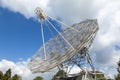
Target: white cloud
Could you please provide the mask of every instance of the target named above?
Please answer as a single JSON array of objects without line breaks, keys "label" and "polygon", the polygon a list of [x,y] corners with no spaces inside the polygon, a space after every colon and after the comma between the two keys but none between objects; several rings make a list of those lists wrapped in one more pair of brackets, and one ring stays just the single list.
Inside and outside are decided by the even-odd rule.
[{"label": "white cloud", "polygon": [[23,15],[27,18],[35,17],[35,15],[34,11],[36,7],[40,7],[44,9],[47,9],[46,6],[47,8],[48,0],[0,0],[0,6],[4,8],[6,8],[14,12],[17,12]]},{"label": "white cloud", "polygon": [[[22,80],[33,80],[36,76],[40,76],[44,78],[44,80],[51,80],[51,79],[55,74],[58,70],[57,68],[48,72],[42,73],[40,73],[32,74],[30,70],[27,65],[29,60],[27,61],[22,61],[15,63],[11,61],[3,59],[3,60],[0,61],[0,71],[2,71],[4,73],[9,69],[13,70],[12,71],[12,75],[17,74],[22,77]],[[76,67],[73,67],[73,68],[70,72],[69,74],[73,74],[78,73],[80,72],[80,68]]]},{"label": "white cloud", "polygon": [[[64,22],[70,24],[75,23],[81,21],[85,19],[92,18],[96,18],[98,19],[99,27],[100,28],[96,38],[91,48],[91,55],[96,66],[98,67],[95,67],[103,71],[109,72],[114,75],[114,70],[113,72],[112,69],[112,68],[116,69],[116,61],[117,63],[119,56],[120,58],[120,51],[115,48],[116,45],[120,45],[120,7],[120,0],[91,0],[93,1],[87,0],[51,0],[53,1],[47,0],[35,0],[37,1],[31,0],[0,0],[0,5],[5,8],[7,8],[12,11],[14,12],[18,12],[28,18],[33,17],[35,17],[34,10],[37,6],[39,6],[43,8],[46,12],[48,15],[55,16],[62,18]],[[104,67],[98,66],[100,65],[104,65]],[[103,68],[106,67],[105,69]]]},{"label": "white cloud", "polygon": [[9,68],[12,70],[12,75],[17,74],[22,77],[22,80],[32,80],[37,76],[42,76],[45,80],[49,80],[53,77],[54,73],[55,72],[48,72],[44,73],[40,74],[42,73],[36,74],[32,74],[28,67],[27,66],[28,61],[27,63],[27,61],[23,61],[15,63],[14,62],[3,59],[3,60],[0,61],[0,70],[5,73]]}]

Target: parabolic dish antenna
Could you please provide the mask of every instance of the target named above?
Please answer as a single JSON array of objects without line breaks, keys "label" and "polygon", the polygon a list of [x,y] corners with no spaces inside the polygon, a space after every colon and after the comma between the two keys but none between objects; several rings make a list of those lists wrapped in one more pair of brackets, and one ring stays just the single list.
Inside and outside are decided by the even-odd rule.
[{"label": "parabolic dish antenna", "polygon": [[[92,19],[86,20],[76,24],[74,24],[70,27],[69,27],[64,30],[60,32],[49,19],[51,19],[61,24],[61,26],[66,26],[67,28],[67,25],[57,20],[56,19],[46,15],[40,8],[37,8],[36,11],[37,14],[40,19],[41,28],[42,38],[43,44],[36,53],[31,59],[28,65],[32,72],[35,73],[44,72],[49,71],[49,70],[54,68],[63,63],[71,58],[77,53],[84,48],[89,46],[93,40],[95,36],[98,29],[98,24],[96,19]],[[45,39],[44,32],[44,27],[42,27],[42,21],[46,21],[46,24],[49,24],[48,28],[49,28],[50,32],[52,32],[52,30],[50,30],[50,28],[54,29],[58,34],[52,37],[45,43],[44,40]]]}]

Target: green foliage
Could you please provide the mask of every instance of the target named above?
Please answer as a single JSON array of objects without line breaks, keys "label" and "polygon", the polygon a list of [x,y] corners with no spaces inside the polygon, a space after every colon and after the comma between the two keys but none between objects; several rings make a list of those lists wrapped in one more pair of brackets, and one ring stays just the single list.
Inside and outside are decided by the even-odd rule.
[{"label": "green foliage", "polygon": [[2,76],[2,80],[10,80],[11,76],[11,69],[8,69],[4,75]]},{"label": "green foliage", "polygon": [[[94,75],[93,76],[94,79],[95,77],[96,76],[97,80],[107,80],[103,73],[99,71],[95,71],[96,75]],[[92,70],[91,72],[93,72]],[[111,80],[111,79],[110,78],[110,80]]]},{"label": "green foliage", "polygon": [[118,64],[118,67],[120,67],[120,61],[116,64]]},{"label": "green foliage", "polygon": [[106,80],[106,79],[103,73],[98,71],[95,72],[99,74],[96,74],[96,77],[100,80]]},{"label": "green foliage", "polygon": [[2,71],[0,71],[0,79],[1,79],[3,75]]},{"label": "green foliage", "polygon": [[86,72],[82,71],[78,74],[83,75],[85,75],[85,73]]},{"label": "green foliage", "polygon": [[67,73],[63,70],[61,70],[57,72],[56,75],[55,74],[52,80],[63,80],[59,78],[63,77],[67,77]]},{"label": "green foliage", "polygon": [[120,80],[120,59],[118,63],[117,62],[118,68],[117,67],[118,73],[115,79],[116,80]]},{"label": "green foliage", "polygon": [[120,73],[118,74],[117,75],[117,76],[115,80],[120,80]]},{"label": "green foliage", "polygon": [[21,80],[21,77],[16,74],[12,77],[12,80]]},{"label": "green foliage", "polygon": [[43,78],[39,76],[38,76],[33,80],[43,80]]},{"label": "green foliage", "polygon": [[8,69],[4,75],[3,74],[0,70],[0,80],[21,80],[21,77],[16,74],[15,75],[11,77],[11,69]]}]

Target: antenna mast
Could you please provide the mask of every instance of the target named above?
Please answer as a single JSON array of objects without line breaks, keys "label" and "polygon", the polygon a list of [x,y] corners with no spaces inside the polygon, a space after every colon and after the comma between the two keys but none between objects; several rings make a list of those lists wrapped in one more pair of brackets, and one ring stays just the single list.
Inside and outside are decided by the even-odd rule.
[{"label": "antenna mast", "polygon": [[47,59],[46,54],[45,39],[44,36],[44,31],[42,23],[42,21],[46,20],[46,16],[42,9],[38,7],[35,9],[35,12],[40,19],[40,24],[42,37],[43,46],[44,52],[44,59],[46,60]]}]

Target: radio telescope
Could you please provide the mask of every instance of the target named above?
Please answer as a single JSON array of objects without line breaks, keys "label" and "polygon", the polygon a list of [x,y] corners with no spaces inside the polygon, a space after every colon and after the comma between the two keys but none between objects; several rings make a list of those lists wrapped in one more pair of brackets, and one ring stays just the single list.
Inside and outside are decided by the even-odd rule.
[{"label": "radio telescope", "polygon": [[[36,53],[31,59],[28,65],[32,72],[35,73],[46,72],[56,67],[60,66],[64,67],[74,65],[74,64],[78,66],[84,71],[81,67],[82,67],[81,65],[83,61],[89,63],[93,71],[94,69],[94,65],[93,67],[91,59],[88,53],[88,49],[90,46],[98,30],[98,24],[96,19],[89,19],[76,24],[73,24],[71,27],[56,19],[45,14],[41,8],[36,8],[36,10],[35,11],[40,20],[41,33],[42,37],[42,42],[43,44]],[[46,42],[45,43],[45,38],[47,35],[45,37],[44,33],[44,29],[45,30],[43,26],[43,22],[45,22],[45,23],[50,25],[46,27],[49,29],[49,33],[47,33],[52,35],[52,37]],[[50,21],[50,19],[57,22],[58,23],[63,27],[65,28],[64,30],[60,31],[56,28],[55,24]],[[53,30],[57,32],[57,35],[54,35],[54,34]]]}]

